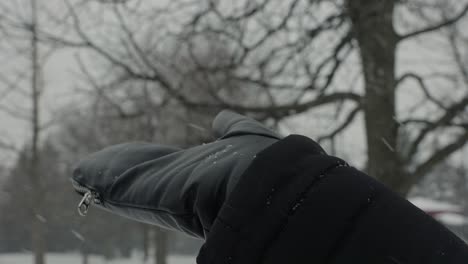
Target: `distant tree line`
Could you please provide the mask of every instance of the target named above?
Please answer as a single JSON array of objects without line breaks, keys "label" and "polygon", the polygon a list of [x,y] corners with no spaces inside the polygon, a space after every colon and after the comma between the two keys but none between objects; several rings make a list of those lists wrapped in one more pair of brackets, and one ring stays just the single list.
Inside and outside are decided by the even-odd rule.
[{"label": "distant tree line", "polygon": [[[34,203],[30,196],[36,188],[28,179],[30,154],[28,145],[23,149],[12,167],[1,171],[5,179],[1,188],[0,211],[5,212],[0,219],[0,252],[17,252],[34,250],[30,238],[32,222],[39,221],[44,225],[44,239],[47,243],[47,250],[57,252],[80,251],[85,257],[91,254],[99,254],[108,258],[119,257],[128,257],[133,249],[142,252],[154,251],[161,245],[155,245],[155,241],[161,241],[161,233],[165,236],[167,251],[163,255],[164,259],[168,253],[181,254],[195,254],[201,244],[201,240],[191,239],[182,235],[155,231],[155,227],[139,223],[93,208],[86,217],[80,217],[77,212],[77,205],[80,199],[71,186],[69,179],[74,165],[82,157],[107,145],[134,140],[149,141],[164,130],[168,130],[167,125],[178,125],[171,123],[181,118],[175,109],[161,120],[145,118],[126,120],[111,117],[114,109],[99,101],[99,110],[91,106],[88,110],[78,109],[64,111],[61,125],[45,139],[38,151],[41,161],[36,173],[40,176],[43,189],[40,202]],[[182,146],[189,141],[196,141],[196,137],[202,133],[190,133],[190,140],[182,136],[188,134],[180,129],[178,133],[170,133],[173,143]],[[199,128],[191,128],[190,124],[182,123],[185,129],[201,129]],[[154,134],[151,131],[157,128],[159,132]],[[156,128],[147,125],[157,123]],[[70,115],[70,111],[74,111],[74,115]]]}]

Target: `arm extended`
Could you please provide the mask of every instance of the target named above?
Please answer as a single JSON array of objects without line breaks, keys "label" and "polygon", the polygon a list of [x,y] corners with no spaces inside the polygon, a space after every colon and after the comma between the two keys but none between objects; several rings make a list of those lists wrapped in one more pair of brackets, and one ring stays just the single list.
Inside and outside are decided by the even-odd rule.
[{"label": "arm extended", "polygon": [[213,130],[220,138],[214,142],[187,149],[183,149],[142,142],[134,142],[111,146],[90,155],[79,162],[72,176],[72,182],[78,193],[84,196],[80,204],[81,212],[86,213],[88,206],[93,203],[106,210],[139,221],[157,225],[166,228],[181,231],[192,236],[201,238],[205,237],[221,206],[239,178],[257,153],[280,139],[280,136],[252,119],[224,110],[213,120]]}]

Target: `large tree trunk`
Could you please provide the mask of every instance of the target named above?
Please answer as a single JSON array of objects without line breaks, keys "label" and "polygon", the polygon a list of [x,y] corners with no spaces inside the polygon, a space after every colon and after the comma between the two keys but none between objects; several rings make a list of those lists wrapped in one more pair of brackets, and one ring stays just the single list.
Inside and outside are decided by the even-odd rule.
[{"label": "large tree trunk", "polygon": [[397,136],[398,125],[395,121],[395,59],[397,40],[393,25],[393,13],[395,1],[377,0],[348,0],[347,3],[349,15],[352,21],[352,28],[359,47],[363,70],[365,87],[365,98],[364,105],[368,160],[367,169],[369,174],[375,177],[394,190],[404,195],[408,192],[403,165],[398,154],[397,143]]}]

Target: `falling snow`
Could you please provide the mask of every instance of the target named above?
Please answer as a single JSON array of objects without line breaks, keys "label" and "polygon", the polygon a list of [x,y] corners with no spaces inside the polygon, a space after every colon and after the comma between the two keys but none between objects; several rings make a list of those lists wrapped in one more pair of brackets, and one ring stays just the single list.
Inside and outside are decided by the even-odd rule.
[{"label": "falling snow", "polygon": [[78,232],[77,231],[72,229],[71,232],[77,239],[83,242],[85,241],[85,238]]},{"label": "falling snow", "polygon": [[34,215],[36,216],[36,217],[40,222],[45,223],[47,222],[47,219],[43,216],[39,214]]},{"label": "falling snow", "polygon": [[394,148],[390,145],[386,139],[382,137],[381,139],[382,141],[385,145],[390,151],[395,152]]}]

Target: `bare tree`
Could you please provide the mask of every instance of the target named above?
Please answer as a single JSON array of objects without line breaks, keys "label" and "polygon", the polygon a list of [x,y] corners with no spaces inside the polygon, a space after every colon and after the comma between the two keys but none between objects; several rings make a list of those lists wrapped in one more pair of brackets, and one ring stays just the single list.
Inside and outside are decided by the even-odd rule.
[{"label": "bare tree", "polygon": [[[271,117],[278,120],[306,112],[312,114],[326,110],[335,112],[337,121],[331,131],[324,131],[319,140],[333,140],[353,124],[363,114],[368,158],[367,171],[402,194],[406,194],[413,184],[440,162],[464,146],[467,141],[466,119],[467,93],[462,93],[456,98],[450,98],[447,94],[433,95],[431,91],[438,87],[427,85],[426,77],[415,72],[405,72],[399,77],[395,70],[398,65],[396,55],[401,45],[434,34],[441,34],[466,20],[468,3],[448,1],[373,1],[369,0],[347,1],[283,1],[265,0],[231,2],[225,1],[172,1],[166,5],[146,5],[139,1],[87,4],[83,2],[68,5],[70,17],[69,21],[75,30],[72,37],[60,37],[44,31],[44,38],[66,46],[82,48],[98,55],[107,64],[106,68],[123,73],[125,81],[149,82],[165,92],[171,99],[192,109],[229,108],[242,112],[254,114],[260,118]],[[416,118],[397,111],[396,106],[399,91],[411,88],[410,84],[416,84],[423,93],[422,110],[436,105],[438,119],[434,120],[427,114]],[[115,34],[97,36],[89,26],[89,14],[98,11],[109,21],[107,25]],[[188,75],[198,72],[207,82],[200,89],[207,96],[191,97],[192,90],[186,90]],[[449,135],[454,128],[458,130],[450,141],[436,149],[428,156],[424,146],[431,137],[438,134]],[[206,44],[213,40],[228,51],[224,59],[214,64],[199,59],[217,50]],[[230,97],[228,90],[243,90],[256,95],[256,100],[240,100]],[[193,65],[188,72],[175,62],[181,54],[189,54],[188,65]],[[399,130],[411,130],[403,150]],[[397,15],[404,18],[418,18],[419,23],[405,23],[394,20]],[[228,80],[224,86],[210,85],[216,77]],[[460,53],[459,39],[447,49]],[[164,56],[159,50],[172,47],[172,56]],[[460,37],[459,29],[446,38],[454,40]],[[453,77],[460,81],[463,76],[463,65],[459,65],[461,73]],[[460,56],[454,56],[453,64],[459,64]],[[467,87],[467,82],[457,81],[458,86]],[[401,31],[394,28],[400,22]],[[443,86],[451,85],[447,82]]]},{"label": "bare tree", "polygon": [[[2,55],[6,57],[4,63],[8,61],[8,65],[13,65],[4,71],[0,79],[0,89],[3,99],[0,103],[0,111],[17,119],[27,122],[29,129],[28,134],[29,140],[25,141],[28,148],[28,153],[23,155],[27,159],[23,159],[29,181],[29,186],[33,186],[29,192],[27,206],[29,213],[28,219],[34,219],[31,224],[31,246],[34,252],[34,261],[38,264],[43,264],[45,260],[46,245],[45,234],[45,223],[41,216],[42,205],[45,189],[40,174],[41,158],[39,151],[43,130],[41,117],[44,110],[41,107],[41,100],[45,86],[43,80],[43,69],[46,59],[51,53],[50,49],[43,48],[40,43],[39,34],[41,23],[40,15],[42,8],[38,0],[31,0],[27,1],[4,1],[0,4],[2,43],[6,48]],[[2,143],[3,147],[20,152],[11,144]],[[12,93],[17,97],[11,101],[7,99]]]},{"label": "bare tree", "polygon": [[[151,34],[140,34],[139,30],[130,27],[126,17],[142,13],[125,3],[113,4],[100,7],[109,10],[120,33],[117,47],[99,43],[100,39],[87,33],[75,8],[69,5],[71,17],[77,38],[73,40],[60,38],[45,34],[45,38],[70,46],[87,48],[100,55],[114,68],[124,72],[127,79],[152,82],[177,101],[191,108],[227,107],[244,112],[261,113],[278,119],[331,104],[345,105],[344,120],[330,133],[320,138],[331,139],[346,129],[360,112],[364,112],[368,151],[368,172],[402,193],[406,193],[412,184],[425,174],[433,165],[447,157],[466,143],[466,133],[462,133],[452,142],[443,147],[432,156],[416,165],[414,161],[419,157],[419,145],[434,131],[442,127],[453,126],[452,121],[459,117],[467,102],[466,95],[462,95],[460,100],[442,104],[430,92],[422,77],[415,73],[405,73],[397,78],[395,71],[395,55],[398,46],[405,42],[452,26],[465,17],[468,7],[459,5],[447,14],[447,8],[438,7],[434,12],[445,13],[441,20],[405,33],[397,33],[394,27],[394,10],[408,4],[420,5],[417,1],[407,3],[375,1],[322,1],[318,2],[288,1],[284,2],[264,1],[258,3],[244,2],[238,6],[221,8],[222,2],[210,1],[202,5],[197,5],[194,12],[187,11],[190,18],[180,32],[172,34],[183,41],[175,42],[174,38],[154,40],[154,51],[142,46],[140,41]],[[161,57],[156,51],[159,43],[173,44],[177,47],[174,54],[186,49],[197,71],[215,76],[218,72],[234,82],[238,88],[245,87],[256,92],[263,101],[254,105],[245,102],[239,103],[226,96],[225,87],[204,87],[211,100],[194,100],[184,90],[186,73],[173,65],[171,58]],[[400,121],[396,114],[395,100],[398,86],[408,79],[413,79],[421,87],[427,100],[441,108],[445,114],[436,122],[413,120]],[[213,38],[229,48],[230,54],[221,65],[200,64],[198,57],[200,53],[212,51],[200,47],[204,40]],[[338,83],[343,77],[349,58],[353,56],[361,61],[362,71],[355,73],[362,76],[364,91],[360,93]],[[411,123],[426,124],[410,143],[410,149],[403,156],[398,149],[398,126]],[[150,9],[155,15],[177,9],[172,6]],[[322,45],[325,41],[332,48],[327,51],[314,49],[314,45]],[[175,7],[193,7],[193,3],[177,2]],[[155,32],[156,22],[145,28],[146,32]],[[313,9],[324,9],[323,14],[315,14]],[[327,55],[310,58],[318,53]],[[157,28],[166,33],[170,30]],[[114,44],[116,40],[106,39]],[[174,78],[175,73],[182,74]]]}]

